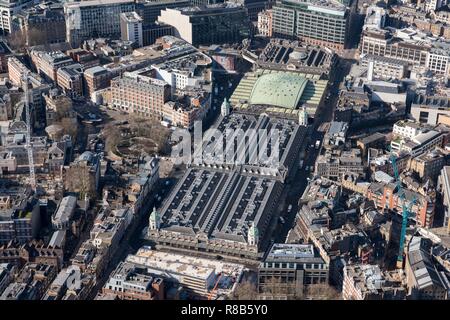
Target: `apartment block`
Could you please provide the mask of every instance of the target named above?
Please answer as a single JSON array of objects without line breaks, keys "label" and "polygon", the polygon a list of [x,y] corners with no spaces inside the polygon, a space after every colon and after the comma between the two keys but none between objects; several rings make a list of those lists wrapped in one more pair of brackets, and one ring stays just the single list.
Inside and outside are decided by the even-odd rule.
[{"label": "apartment block", "polygon": [[29,70],[22,61],[15,57],[10,57],[8,60],[8,76],[11,83],[16,86],[21,86],[22,84],[22,78],[23,74],[24,74],[29,71]]},{"label": "apartment block", "polygon": [[120,14],[121,39],[127,41],[131,41],[139,47],[143,47],[143,31],[142,27],[143,19],[135,12],[126,12]]},{"label": "apartment block", "polygon": [[152,77],[155,72],[150,68],[146,68],[130,73],[125,73],[122,77],[111,80],[111,88],[112,106],[128,113],[132,113],[148,117],[161,117],[163,114],[163,110],[164,104],[170,99],[170,85],[163,81]]},{"label": "apartment block", "polygon": [[403,197],[399,193],[396,184],[392,183],[387,184],[381,183],[371,183],[368,189],[366,196],[369,200],[373,200],[375,204],[378,208],[385,208],[395,210],[399,213],[402,212],[404,203],[415,215],[415,219],[418,225],[427,228],[431,227],[433,224],[435,210],[434,199],[430,196],[425,196],[409,190],[405,190]]},{"label": "apartment block", "polygon": [[81,64],[72,64],[67,66],[62,67],[57,70],[57,84],[62,90],[65,95],[72,97],[78,97],[83,96],[83,68]]},{"label": "apartment block", "polygon": [[273,14],[271,9],[267,9],[269,10],[265,10],[258,13],[258,22],[257,27],[259,35],[266,37],[272,37],[272,28],[273,28],[272,24],[273,18]]},{"label": "apartment block", "polygon": [[430,179],[435,182],[439,174],[446,162],[446,156],[439,150],[435,149],[427,153],[424,153],[416,157],[409,160],[408,168],[409,170],[417,173],[420,178],[424,181]]},{"label": "apartment block", "polygon": [[30,54],[31,59],[36,68],[41,76],[52,81],[57,82],[57,77],[58,69],[62,67],[67,66],[74,63],[71,58],[60,51],[55,51],[49,52],[33,50]]},{"label": "apartment block", "polygon": [[424,195],[417,192],[406,189],[400,194],[396,183],[374,182],[360,182],[349,174],[343,176],[343,185],[345,188],[361,194],[369,200],[372,200],[378,209],[387,209],[394,210],[398,213],[402,212],[404,203],[411,213],[413,213],[418,226],[430,228],[433,224],[435,209],[435,197],[432,195]]},{"label": "apartment block", "polygon": [[85,88],[84,89],[86,96],[92,97],[93,93],[98,90],[103,89],[109,86],[111,81],[112,75],[107,69],[101,66],[96,66],[85,70],[83,74]]},{"label": "apartment block", "polygon": [[162,118],[172,124],[172,125],[184,128],[193,129],[195,121],[202,119],[205,114],[207,110],[200,105],[192,105],[189,103],[182,103],[174,101],[169,101],[164,104],[163,109],[163,114]]}]

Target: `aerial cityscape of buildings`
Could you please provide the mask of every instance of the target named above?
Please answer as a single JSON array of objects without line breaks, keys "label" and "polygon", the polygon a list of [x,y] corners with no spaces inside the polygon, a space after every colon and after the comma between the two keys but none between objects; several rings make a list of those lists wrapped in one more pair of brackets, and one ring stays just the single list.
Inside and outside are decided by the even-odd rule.
[{"label": "aerial cityscape of buildings", "polygon": [[35,0],[0,0],[0,300],[450,300],[450,1],[429,0],[376,1],[370,0]]}]

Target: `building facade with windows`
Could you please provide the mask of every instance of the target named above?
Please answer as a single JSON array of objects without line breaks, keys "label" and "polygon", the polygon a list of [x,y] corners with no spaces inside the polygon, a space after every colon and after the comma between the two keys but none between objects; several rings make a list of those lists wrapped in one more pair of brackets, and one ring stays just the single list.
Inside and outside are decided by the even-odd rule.
[{"label": "building facade with windows", "polygon": [[348,33],[349,23],[349,12],[344,5],[338,3],[322,1],[313,1],[307,2],[292,0],[280,0],[273,7],[273,17],[272,22],[274,35],[279,37],[298,38],[308,44],[323,46],[341,51],[345,48]]},{"label": "building facade with windows", "polygon": [[444,50],[433,48],[428,55],[426,65],[431,71],[442,74],[449,74],[450,70],[450,53]]},{"label": "building facade with windows", "polygon": [[369,30],[363,32],[360,43],[360,54],[369,54],[403,60],[415,65],[426,66],[428,55],[431,47],[425,42],[412,41],[408,41],[395,37],[387,30]]},{"label": "building facade with windows", "polygon": [[273,17],[272,14],[272,10],[268,9],[270,10],[265,10],[258,13],[258,22],[257,26],[259,35],[266,37],[271,37],[272,35],[272,21]]},{"label": "building facade with windows", "polygon": [[120,38],[120,14],[124,12],[131,12],[135,11],[135,2],[132,0],[90,0],[78,2],[66,2],[64,5],[64,11],[66,19],[66,41],[70,43],[73,47],[77,47],[85,40],[98,37]]},{"label": "building facade with windows", "polygon": [[250,33],[250,23],[246,8],[240,5],[229,3],[218,4],[199,7],[169,8],[162,11],[157,21],[173,26],[175,31],[174,35],[185,40],[193,45],[204,45],[230,43],[236,43],[248,37]]},{"label": "building facade with windows", "polygon": [[0,0],[0,30],[3,35],[10,34],[13,30],[13,16],[21,10],[26,6],[31,4],[33,2],[30,0]]},{"label": "building facade with windows", "polygon": [[122,77],[111,80],[111,86],[112,106],[128,113],[133,113],[147,117],[157,116],[161,117],[163,114],[163,110],[164,104],[170,99],[170,85],[164,81],[150,77],[152,70],[143,69],[132,73],[125,73]]},{"label": "building facade with windows", "polygon": [[126,12],[120,14],[121,38],[122,40],[134,42],[136,46],[143,47],[143,31],[142,27],[143,19],[135,12]]},{"label": "building facade with windows", "polygon": [[315,250],[313,245],[306,244],[274,244],[266,257],[260,264],[258,268],[258,291],[263,296],[270,299],[279,298],[285,298],[299,296],[302,294],[305,285],[323,284],[327,284],[329,271],[328,266],[325,262]]}]

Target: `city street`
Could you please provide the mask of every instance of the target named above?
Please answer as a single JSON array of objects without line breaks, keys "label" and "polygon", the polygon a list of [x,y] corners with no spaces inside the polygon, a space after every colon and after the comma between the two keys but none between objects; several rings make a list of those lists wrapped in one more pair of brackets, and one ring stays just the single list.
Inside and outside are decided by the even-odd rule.
[{"label": "city street", "polygon": [[[295,217],[299,209],[298,203],[308,183],[308,178],[312,176],[316,159],[320,153],[320,149],[317,151],[313,145],[317,140],[323,141],[324,132],[320,131],[322,124],[329,122],[333,120],[333,114],[337,104],[339,96],[339,86],[349,71],[351,66],[351,60],[347,60],[341,59],[338,64],[334,77],[329,81],[333,84],[329,87],[330,98],[318,112],[317,116],[312,126],[310,126],[306,142],[300,153],[305,155],[302,169],[296,171],[295,176],[289,180],[291,181],[286,187],[286,192],[284,192],[284,199],[282,199],[279,213],[286,223],[282,223],[277,219],[277,224],[272,237],[273,242],[284,243],[289,231],[293,226],[295,221]],[[288,213],[288,206],[292,206],[290,212]],[[300,157],[297,162],[299,165]],[[307,167],[312,169],[306,170]]]}]

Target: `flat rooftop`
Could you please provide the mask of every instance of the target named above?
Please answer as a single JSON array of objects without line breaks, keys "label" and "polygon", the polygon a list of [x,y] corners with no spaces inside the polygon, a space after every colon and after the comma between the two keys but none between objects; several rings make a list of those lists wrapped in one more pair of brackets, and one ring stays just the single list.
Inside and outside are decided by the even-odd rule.
[{"label": "flat rooftop", "polygon": [[196,6],[184,7],[172,9],[166,9],[169,10],[175,10],[180,12],[185,15],[195,15],[208,14],[222,13],[233,12],[237,10],[245,10],[244,6],[237,3],[226,2],[224,3],[219,3],[207,5],[200,6]]},{"label": "flat rooftop", "polygon": [[[203,152],[200,158],[195,154],[194,161],[189,167],[164,203],[159,214],[161,218],[159,231],[164,235],[170,233],[178,233],[184,237],[191,238],[194,244],[200,236],[213,246],[223,241],[239,243],[239,246],[247,246],[249,233],[253,226],[257,228],[263,240],[269,217],[274,209],[285,179],[294,162],[307,129],[292,120],[270,118],[265,115],[256,116],[233,113],[221,119],[215,127],[220,132],[225,132],[227,137],[223,145],[219,138],[212,139],[208,136],[203,139]],[[279,161],[270,161],[272,153],[272,142],[265,140],[268,144],[262,144],[260,140],[252,140],[256,135],[271,129],[278,129]],[[263,151],[253,148],[258,144],[267,145],[267,154],[269,161],[260,161],[262,157],[256,157],[256,162],[247,162],[254,155]],[[215,155],[215,151],[219,146],[225,156],[226,161]],[[150,234],[148,238],[158,242],[159,238]],[[241,159],[241,154],[245,154],[245,159]]]},{"label": "flat rooftop", "polygon": [[403,60],[398,59],[389,57],[376,55],[371,54],[367,54],[362,57],[361,56],[361,60],[370,61],[372,61],[371,60],[380,62],[393,65],[408,66],[408,62]]},{"label": "flat rooftop", "polygon": [[287,67],[292,68],[293,66],[300,71],[320,74],[324,72],[328,72],[334,60],[333,61],[334,54],[330,50],[314,46],[306,46],[302,45],[297,41],[292,41],[280,39],[272,39],[263,50],[257,61],[258,65],[270,68],[277,67]]},{"label": "flat rooftop", "polygon": [[[250,115],[244,115],[237,113],[233,113],[226,117],[215,127],[223,134],[223,141],[217,140],[205,139],[203,145],[203,150],[211,150],[211,152],[204,152],[202,160],[209,163],[213,163],[215,158],[214,152],[216,147],[221,148],[221,142],[226,147],[225,151],[224,162],[232,167],[237,164],[241,164],[246,165],[245,170],[252,173],[269,176],[273,176],[279,174],[288,167],[290,151],[295,139],[305,131],[305,127],[300,127],[296,121],[282,119],[272,118],[262,115],[258,117]],[[258,134],[267,133],[267,156],[272,155],[272,142],[270,135],[271,129],[279,133],[278,148],[278,160],[275,156],[273,161],[258,158],[256,146],[262,136],[252,135],[253,132],[258,132]],[[246,143],[239,134],[242,133],[252,141]],[[229,137],[225,134],[233,129],[233,136]],[[244,154],[241,150],[245,150],[245,160]],[[234,140],[234,144],[229,142]],[[220,158],[218,163],[220,165]]]},{"label": "flat rooftop", "polygon": [[432,108],[442,110],[450,110],[450,98],[443,96],[433,96],[417,95],[417,96],[412,104],[412,107],[419,107]]},{"label": "flat rooftop", "polygon": [[72,8],[85,7],[96,7],[106,5],[104,6],[111,5],[117,5],[129,3],[134,3],[134,0],[83,0],[85,1],[75,2],[66,2],[64,3],[64,7]]},{"label": "flat rooftop", "polygon": [[252,223],[259,224],[269,198],[273,196],[275,186],[278,182],[270,179],[239,175],[237,171],[226,172],[213,171],[189,168],[167,201],[161,212],[161,229],[169,231],[185,233],[206,234],[210,237],[247,243],[247,235]]},{"label": "flat rooftop", "polygon": [[168,273],[205,280],[220,273],[225,277],[230,276],[234,276],[238,277],[243,271],[244,267],[243,265],[202,258],[179,254],[152,250],[148,247],[141,247],[135,255],[129,255],[126,259],[126,261],[134,264],[143,266],[160,271],[166,275]]},{"label": "flat rooftop", "polygon": [[282,261],[291,260],[310,259],[315,257],[314,246],[309,244],[290,244],[278,243],[273,245],[268,254],[265,261],[269,260],[274,261],[278,260]]},{"label": "flat rooftop", "polygon": [[312,0],[308,1],[302,0],[282,0],[281,3],[289,5],[301,5],[305,9],[313,11],[318,11],[326,14],[333,15],[340,15],[338,16],[344,15],[347,11],[346,6],[341,3],[337,1],[331,0]]},{"label": "flat rooftop", "polygon": [[135,23],[142,22],[143,20],[139,15],[138,13],[134,12],[123,12],[125,13],[121,13],[121,18],[125,19],[128,22]]}]

